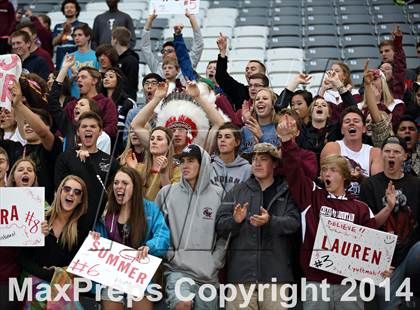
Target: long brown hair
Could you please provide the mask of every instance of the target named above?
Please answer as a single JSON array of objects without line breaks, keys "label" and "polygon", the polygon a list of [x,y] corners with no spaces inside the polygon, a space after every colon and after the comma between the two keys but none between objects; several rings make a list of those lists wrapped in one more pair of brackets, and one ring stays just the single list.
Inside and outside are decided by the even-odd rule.
[{"label": "long brown hair", "polygon": [[[132,196],[130,200],[130,215],[128,221],[129,226],[130,224],[130,237],[131,247],[136,248],[140,247],[143,243],[147,227],[146,218],[144,210],[143,193],[142,185],[142,181],[140,176],[136,170],[132,168],[127,166],[122,166],[117,172],[121,172],[127,174],[133,182],[133,191]],[[108,198],[107,213],[112,214],[118,214],[121,209],[121,205],[118,204],[115,198],[113,187],[113,181],[108,190]]]},{"label": "long brown hair", "polygon": [[149,140],[149,146],[146,150],[145,155],[145,159],[144,163],[146,167],[144,176],[142,176],[143,178],[144,186],[147,182],[147,175],[149,175],[151,169],[153,164],[153,157],[151,153],[150,152],[150,138],[155,131],[159,130],[164,131],[168,146],[168,151],[166,155],[168,162],[169,168],[168,166],[169,172],[169,179],[171,179],[173,175],[173,171],[172,167],[173,163],[174,149],[172,141],[173,137],[173,135],[172,131],[168,128],[162,126],[158,126],[158,127],[153,128],[150,133]]},{"label": "long brown hair", "polygon": [[31,187],[35,187],[38,186],[36,170],[36,166],[34,162],[34,161],[29,158],[21,158],[15,162],[10,171],[7,183],[7,187],[16,187],[16,182],[14,178],[14,174],[18,166],[21,162],[28,162],[32,165],[33,169],[35,175],[34,182]]},{"label": "long brown hair", "polygon": [[79,205],[74,209],[72,213],[64,227],[62,232],[59,238],[59,242],[62,247],[67,247],[70,251],[76,244],[78,239],[78,235],[77,224],[80,217],[86,213],[88,208],[88,198],[87,187],[85,183],[82,179],[77,176],[73,175],[67,175],[61,182],[57,190],[54,200],[46,213],[46,217],[49,217],[48,222],[49,228],[53,224],[55,220],[59,217],[62,211],[61,200],[61,192],[64,186],[68,180],[73,180],[80,184],[82,188],[82,192],[81,201]]}]

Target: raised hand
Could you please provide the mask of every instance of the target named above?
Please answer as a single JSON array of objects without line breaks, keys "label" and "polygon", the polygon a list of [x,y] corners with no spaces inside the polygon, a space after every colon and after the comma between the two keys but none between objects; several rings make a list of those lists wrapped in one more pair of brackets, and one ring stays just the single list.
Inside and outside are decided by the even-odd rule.
[{"label": "raised hand", "polygon": [[221,54],[225,55],[227,50],[227,46],[228,38],[221,33],[220,32],[219,36],[216,41],[218,47]]},{"label": "raised hand", "polygon": [[400,29],[400,27],[398,24],[396,25],[395,26],[391,34],[392,34],[393,38],[398,37],[404,36],[403,35],[403,34]]},{"label": "raised hand", "polygon": [[242,207],[240,203],[239,203],[235,206],[233,214],[233,218],[236,223],[242,223],[247,216],[248,211],[249,207],[249,203],[247,201]]},{"label": "raised hand", "polygon": [[137,158],[132,150],[133,149],[129,149],[126,156],[125,160],[125,164],[130,167],[134,169],[136,169],[138,164]]},{"label": "raised hand", "polygon": [[89,234],[94,240],[99,240],[101,236],[99,232],[94,231],[90,231]]},{"label": "raised hand", "polygon": [[385,194],[386,196],[387,205],[391,210],[394,209],[394,208],[396,204],[396,195],[395,186],[394,186],[392,181],[389,181]]},{"label": "raised hand", "polygon": [[311,76],[307,74],[301,73],[299,74],[298,74],[294,77],[296,84],[300,84],[305,85],[309,84],[311,82],[312,76]]},{"label": "raised hand", "polygon": [[80,160],[80,161],[84,163],[86,160],[90,155],[88,151],[86,150],[76,150],[76,158],[77,156]]},{"label": "raised hand", "polygon": [[72,33],[71,32],[72,27],[71,24],[66,22],[63,27],[63,33],[68,34]]},{"label": "raised hand", "polygon": [[276,128],[276,131],[278,135],[279,135],[282,142],[285,142],[293,138],[295,134],[295,130],[292,125],[292,121],[289,116],[290,115],[285,115],[281,122],[279,122]]},{"label": "raised hand", "polygon": [[259,227],[264,225],[267,223],[268,223],[270,216],[267,211],[267,210],[261,207],[260,210],[260,215],[255,214],[250,217],[250,222],[252,226]]},{"label": "raised hand", "polygon": [[12,105],[15,106],[18,104],[22,103],[23,96],[22,93],[20,85],[16,80],[13,80],[9,82],[8,89],[12,97]]},{"label": "raised hand", "polygon": [[75,55],[71,55],[67,53],[66,54],[62,64],[62,67],[67,68],[67,70],[75,64]]},{"label": "raised hand", "polygon": [[166,97],[166,96],[168,89],[168,83],[166,82],[160,82],[155,92],[154,97],[160,100],[161,100]]},{"label": "raised hand", "polygon": [[195,81],[187,81],[187,85],[185,90],[186,94],[192,97],[192,98],[196,98],[200,96],[200,91]]},{"label": "raised hand", "polygon": [[182,33],[184,26],[183,24],[178,24],[174,25],[174,31],[175,35],[180,35]]},{"label": "raised hand", "polygon": [[251,116],[245,123],[245,125],[253,134],[258,141],[262,138],[263,134],[262,130],[258,122],[255,118]]},{"label": "raised hand", "polygon": [[249,101],[245,100],[244,101],[242,105],[242,119],[243,123],[245,123],[252,117],[250,109],[251,107],[251,103]]},{"label": "raised hand", "polygon": [[47,221],[43,221],[41,223],[41,227],[42,233],[45,237],[46,236],[49,234],[49,228],[48,223]]},{"label": "raised hand", "polygon": [[369,70],[368,66],[369,64],[369,60],[367,60],[364,66],[364,83],[365,85],[369,85],[373,82],[374,78],[374,74],[372,70]]},{"label": "raised hand", "polygon": [[330,70],[326,72],[326,76],[325,78],[329,84],[331,84],[333,88],[338,88],[343,85],[336,72],[332,70]]}]

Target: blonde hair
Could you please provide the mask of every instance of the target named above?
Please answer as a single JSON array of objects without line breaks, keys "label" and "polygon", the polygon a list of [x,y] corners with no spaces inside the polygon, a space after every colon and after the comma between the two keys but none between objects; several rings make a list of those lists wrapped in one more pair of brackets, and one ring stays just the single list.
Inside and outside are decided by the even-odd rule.
[{"label": "blonde hair", "polygon": [[[277,118],[276,117],[276,112],[274,107],[277,100],[277,95],[271,88],[265,87],[257,91],[255,98],[258,94],[258,93],[262,91],[266,91],[270,94],[272,105],[272,122],[275,122]],[[255,105],[256,101],[254,98],[252,106],[252,116],[258,120],[258,115],[256,114],[256,110]]]},{"label": "blonde hair", "polygon": [[61,182],[57,190],[54,200],[51,205],[51,207],[47,210],[46,215],[47,219],[49,216],[48,222],[48,226],[51,227],[54,222],[60,215],[62,211],[61,200],[61,192],[65,184],[69,180],[73,180],[80,184],[82,188],[82,192],[81,201],[79,205],[74,209],[72,213],[64,227],[58,241],[63,248],[67,246],[68,250],[71,250],[76,244],[78,240],[78,235],[77,224],[80,217],[86,213],[88,208],[88,199],[87,188],[85,182],[80,178],[74,175],[67,175]]},{"label": "blonde hair", "polygon": [[[394,97],[392,95],[387,83],[386,78],[383,72],[379,70],[379,73],[381,81],[381,88],[382,90],[381,95],[381,99],[384,105],[387,107],[394,101]],[[366,91],[364,94],[364,98],[362,104],[362,108],[366,108],[367,107],[366,100]]]},{"label": "blonde hair", "polygon": [[10,171],[9,176],[7,182],[7,187],[16,187],[16,182],[14,178],[14,174],[19,164],[23,162],[28,162],[32,165],[35,177],[34,180],[34,182],[31,187],[38,186],[37,179],[36,170],[36,166],[34,162],[29,158],[21,158],[15,162]]},{"label": "blonde hair", "polygon": [[[321,172],[324,167],[330,166],[332,165],[337,167],[345,180],[344,182],[344,186],[346,187],[350,184],[351,178],[351,173],[349,165],[349,163],[345,157],[340,155],[333,154],[326,157],[321,160],[320,166],[320,170]],[[321,181],[324,181],[322,177],[322,172],[320,177]]]}]

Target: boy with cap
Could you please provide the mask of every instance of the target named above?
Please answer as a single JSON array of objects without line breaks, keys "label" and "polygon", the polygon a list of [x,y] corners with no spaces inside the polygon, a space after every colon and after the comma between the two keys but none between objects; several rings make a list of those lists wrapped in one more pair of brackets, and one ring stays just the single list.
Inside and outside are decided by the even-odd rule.
[{"label": "boy with cap", "polygon": [[[165,268],[167,303],[169,309],[218,309],[218,298],[208,301],[204,301],[199,298],[198,291],[201,285],[206,284],[218,285],[218,272],[223,267],[225,250],[225,239],[216,239],[215,226],[216,213],[221,203],[223,190],[210,182],[210,171],[211,167],[209,154],[199,146],[195,144],[190,144],[177,156],[181,163],[182,176],[179,183],[170,184],[162,188],[157,195],[155,202],[161,209],[167,220],[171,233],[171,246],[166,255]],[[188,301],[180,301],[181,296],[188,298],[192,294],[196,295]],[[207,296],[212,291],[204,289],[203,293]]]},{"label": "boy with cap", "polygon": [[[305,310],[331,309],[334,305],[336,309],[363,309],[363,302],[359,295],[355,301],[341,302],[343,295],[350,288],[350,284],[340,285],[344,277],[314,268],[309,265],[318,226],[321,216],[330,217],[337,217],[355,224],[373,228],[377,226],[374,216],[366,204],[347,194],[345,189],[350,184],[351,174],[347,160],[342,156],[334,154],[321,158],[321,180],[325,185],[325,189],[318,187],[310,178],[305,175],[302,165],[302,160],[299,156],[299,148],[293,140],[293,128],[287,114],[278,126],[277,131],[281,140],[282,160],[288,164],[288,169],[284,170],[292,197],[301,212],[302,220],[302,233],[303,241],[300,251],[300,265],[307,282],[313,284],[318,290],[306,289],[306,299],[303,303]],[[319,287],[324,280],[330,285],[327,289],[327,295],[330,299],[326,301]],[[358,287],[354,292],[359,292]]]},{"label": "boy with cap", "polygon": [[[251,284],[265,283],[261,292],[259,287],[254,290],[248,307],[252,309],[285,309],[280,303],[281,289],[283,284],[293,282],[293,276],[291,262],[293,255],[293,249],[291,243],[292,235],[298,231],[300,226],[300,220],[299,213],[290,196],[287,183],[283,176],[274,177],[273,172],[279,162],[279,154],[273,145],[269,143],[257,143],[250,154],[252,161],[252,177],[245,182],[237,184],[232,190],[227,193],[217,214],[216,227],[218,234],[230,240],[227,259],[227,282],[234,284],[239,292],[239,284],[245,285],[248,289]],[[227,309],[238,309],[245,302],[239,293],[236,298],[227,304]]]},{"label": "boy with cap", "polygon": [[[398,267],[391,277],[391,301],[384,305],[384,293],[379,290],[378,300],[381,304],[381,309],[392,309],[400,304],[400,299],[395,296],[395,292],[406,276],[404,259],[409,257],[408,253],[415,243],[420,240],[420,231],[418,227],[420,220],[419,205],[420,207],[420,178],[404,173],[402,168],[407,156],[407,145],[405,141],[399,137],[395,136],[391,136],[386,139],[382,146],[382,150],[384,166],[384,172],[380,173],[365,180],[362,184],[361,188],[360,199],[367,203],[374,213],[378,226],[381,226],[384,231],[399,235],[393,258],[392,266]],[[417,245],[418,251],[420,251],[420,245]]]}]

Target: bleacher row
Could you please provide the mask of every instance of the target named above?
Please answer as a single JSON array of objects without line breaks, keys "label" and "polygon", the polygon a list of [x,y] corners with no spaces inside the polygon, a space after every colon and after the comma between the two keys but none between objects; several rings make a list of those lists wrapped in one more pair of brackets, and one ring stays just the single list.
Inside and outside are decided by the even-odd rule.
[{"label": "bleacher row", "polygon": [[[359,85],[362,79],[363,65],[367,58],[371,59],[371,66],[379,64],[378,43],[382,40],[391,38],[390,34],[395,24],[399,24],[404,36],[403,43],[407,58],[407,66],[412,69],[420,64],[416,56],[415,45],[420,35],[420,5],[396,6],[392,0],[208,0],[200,2],[200,12],[198,16],[204,40],[204,49],[200,63],[197,69],[198,73],[204,73],[208,61],[216,59],[218,54],[216,39],[220,32],[230,37],[229,72],[236,78],[244,83],[244,68],[248,59],[260,59],[266,62],[272,87],[277,91],[287,85],[291,75],[302,71],[314,75],[309,89],[316,92],[322,80],[323,72],[331,66],[331,62],[338,59],[346,62],[350,67],[354,84]],[[181,21],[185,26],[183,33],[188,47],[192,41],[192,31],[186,17],[179,16],[160,16],[154,21],[151,35],[154,48],[158,51],[164,41],[173,38],[173,25]],[[119,9],[129,14],[133,19],[136,28],[137,40],[136,51],[140,53],[139,46],[141,31],[148,13],[148,0],[122,0],[119,4]],[[22,0],[19,4],[26,3],[36,13],[48,13],[52,20],[52,25],[65,21],[56,0]],[[92,3],[88,0],[79,0],[82,10],[78,20],[92,24],[95,17],[108,9],[105,1]],[[142,63],[140,70],[142,75],[149,73],[148,67]]]}]

